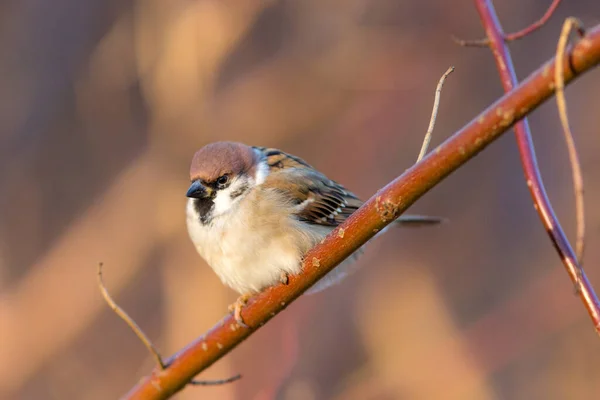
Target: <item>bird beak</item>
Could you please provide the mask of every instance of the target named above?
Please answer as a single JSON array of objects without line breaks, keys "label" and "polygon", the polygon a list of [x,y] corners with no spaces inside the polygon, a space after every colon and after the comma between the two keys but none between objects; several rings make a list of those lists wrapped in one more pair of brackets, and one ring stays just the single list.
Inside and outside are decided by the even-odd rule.
[{"label": "bird beak", "polygon": [[193,181],[188,190],[186,196],[190,198],[194,198],[201,199],[209,197],[211,194],[211,189],[203,185],[200,180],[197,180]]}]

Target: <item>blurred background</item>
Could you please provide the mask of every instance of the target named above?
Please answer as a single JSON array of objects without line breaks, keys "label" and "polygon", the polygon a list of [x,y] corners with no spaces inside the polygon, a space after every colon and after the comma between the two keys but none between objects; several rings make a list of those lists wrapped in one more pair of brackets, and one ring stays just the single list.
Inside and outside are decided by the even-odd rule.
[{"label": "blurred background", "polygon": [[[219,139],[280,148],[299,156],[365,199],[413,164],[427,126],[437,80],[451,64],[457,67],[444,88],[433,144],[438,144],[503,93],[490,51],[458,47],[450,37],[479,38],[484,34],[471,1],[330,0],[8,1],[0,4],[0,361],[0,399],[116,399],[152,369],[153,361],[141,343],[105,304],[97,288],[96,264],[103,260],[106,285],[119,304],[141,325],[166,357],[217,323],[235,297],[197,255],[187,236],[184,213],[190,159],[200,146]],[[215,379],[242,373],[243,379],[227,386],[186,388],[177,399],[593,399],[600,391],[600,342],[534,210],[524,181],[513,135],[508,134],[421,199],[410,211],[448,217],[451,222],[437,228],[393,230],[372,243],[360,261],[362,268],[336,288],[302,298],[198,378]],[[591,71],[567,90],[571,122],[578,143],[586,185],[588,240],[585,262],[591,282],[600,290],[600,113],[600,71]],[[569,235],[574,233],[574,206],[569,164],[554,103],[548,102],[530,117],[541,168],[554,206]],[[598,0],[565,1],[547,26],[511,47],[520,79],[553,55],[563,18],[574,14],[588,26],[600,23]],[[517,31],[539,18],[552,1],[496,1],[505,31]]]}]

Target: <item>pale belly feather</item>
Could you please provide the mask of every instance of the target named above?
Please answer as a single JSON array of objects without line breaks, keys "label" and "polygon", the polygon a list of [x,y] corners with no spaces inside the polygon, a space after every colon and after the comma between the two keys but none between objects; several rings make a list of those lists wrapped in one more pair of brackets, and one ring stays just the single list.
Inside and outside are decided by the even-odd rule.
[{"label": "pale belly feather", "polygon": [[[193,208],[193,203],[189,201],[187,207],[187,220],[189,234],[198,252],[225,284],[241,294],[258,292],[279,282],[283,272],[294,275],[301,271],[302,258],[305,253],[324,238],[331,228],[308,226],[290,217],[284,209],[281,213],[268,213],[262,218],[253,218],[252,222],[243,216],[252,214],[251,210],[242,210],[242,206],[231,212],[237,215],[228,214],[226,218],[216,218],[210,228],[199,223],[198,217]],[[348,272],[357,254],[356,253],[314,285],[307,293],[315,293],[341,280]]]}]

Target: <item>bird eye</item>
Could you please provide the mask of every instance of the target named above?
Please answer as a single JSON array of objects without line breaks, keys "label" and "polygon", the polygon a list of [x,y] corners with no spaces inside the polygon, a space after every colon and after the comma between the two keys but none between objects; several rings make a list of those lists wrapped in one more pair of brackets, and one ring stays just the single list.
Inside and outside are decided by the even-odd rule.
[{"label": "bird eye", "polygon": [[229,176],[227,175],[223,175],[216,179],[216,181],[217,185],[221,186],[221,187],[228,183],[229,180]]}]

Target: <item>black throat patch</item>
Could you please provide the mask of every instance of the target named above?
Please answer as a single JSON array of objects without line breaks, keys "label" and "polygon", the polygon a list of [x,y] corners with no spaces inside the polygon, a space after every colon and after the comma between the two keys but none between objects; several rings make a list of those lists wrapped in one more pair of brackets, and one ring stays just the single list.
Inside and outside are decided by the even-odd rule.
[{"label": "black throat patch", "polygon": [[214,203],[212,198],[206,198],[204,199],[193,199],[193,204],[195,209],[198,213],[200,217],[200,222],[205,225],[211,222],[212,218],[212,212],[211,212],[214,207]]}]

